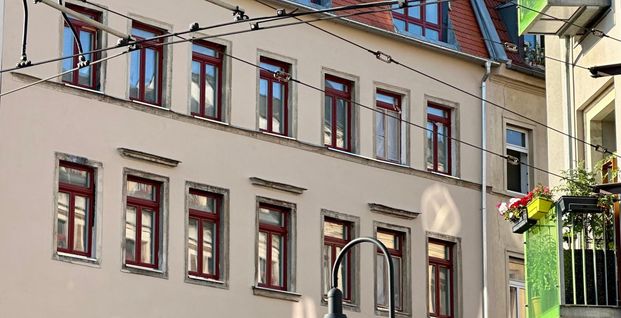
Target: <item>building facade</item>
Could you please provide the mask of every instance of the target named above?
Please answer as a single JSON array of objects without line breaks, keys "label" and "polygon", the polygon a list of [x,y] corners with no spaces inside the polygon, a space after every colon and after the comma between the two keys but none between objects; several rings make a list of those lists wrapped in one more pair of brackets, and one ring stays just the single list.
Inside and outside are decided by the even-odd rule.
[{"label": "building facade", "polygon": [[[259,21],[253,32],[226,34],[251,29],[247,22],[174,36],[165,35],[186,30],[191,23],[207,26],[231,21],[231,11],[204,1],[165,2],[67,1],[63,6],[130,36],[138,45],[98,51],[116,45],[118,38],[70,15],[68,24],[57,10],[43,3],[29,4],[27,59],[34,63],[62,55],[74,57],[2,73],[0,88],[5,93],[62,71],[63,75],[0,98],[0,195],[5,222],[0,222],[0,249],[6,256],[1,267],[0,315],[21,317],[58,316],[73,317],[190,316],[199,315],[311,318],[325,315],[330,265],[342,247],[355,236],[377,237],[388,247],[397,269],[396,302],[399,316],[466,317],[519,317],[522,241],[496,213],[495,205],[549,178],[528,167],[508,164],[502,156],[509,154],[532,165],[547,168],[546,131],[517,115],[546,119],[544,83],[537,68],[522,57],[506,51],[502,44],[511,40],[498,3],[479,1],[425,3],[420,6],[347,10],[351,17],[275,28],[268,27],[297,20]],[[386,316],[388,299],[385,266],[374,247],[361,246],[348,256],[339,277],[344,290],[348,317]],[[10,68],[21,59],[23,7],[2,0],[2,69]],[[232,2],[252,18],[276,15],[275,8],[305,11],[360,3],[341,1],[259,2]],[[84,52],[92,66],[77,69],[80,51]],[[331,17],[319,14],[299,18],[305,20]],[[464,91],[446,86],[432,78],[448,82]],[[487,153],[481,150],[485,135]]]}]

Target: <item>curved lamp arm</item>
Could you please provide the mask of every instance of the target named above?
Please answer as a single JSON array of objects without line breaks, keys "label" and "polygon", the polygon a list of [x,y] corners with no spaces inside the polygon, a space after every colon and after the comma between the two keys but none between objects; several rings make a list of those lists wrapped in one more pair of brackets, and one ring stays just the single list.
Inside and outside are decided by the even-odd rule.
[{"label": "curved lamp arm", "polygon": [[338,272],[343,259],[349,250],[358,244],[365,242],[374,244],[381,250],[388,265],[388,272],[389,278],[388,283],[389,295],[389,318],[395,318],[394,279],[394,272],[392,259],[387,248],[382,242],[370,237],[360,237],[351,241],[343,247],[339,254],[338,254],[333,267],[331,281],[332,285],[330,290],[328,293],[328,304],[329,312],[323,318],[348,318],[342,312],[342,293],[338,288]]}]

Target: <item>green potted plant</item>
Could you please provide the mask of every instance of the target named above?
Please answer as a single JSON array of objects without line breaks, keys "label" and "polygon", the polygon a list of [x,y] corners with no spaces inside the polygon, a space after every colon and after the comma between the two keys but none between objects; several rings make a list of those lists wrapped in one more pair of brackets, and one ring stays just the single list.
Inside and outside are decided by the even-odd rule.
[{"label": "green potted plant", "polygon": [[539,184],[532,191],[527,194],[526,198],[528,203],[527,202],[528,219],[539,220],[549,212],[554,204],[552,200],[552,193],[549,188]]},{"label": "green potted plant", "polygon": [[[594,192],[593,188],[596,184],[597,175],[595,172],[589,171],[585,168],[584,162],[580,162],[576,168],[566,170],[561,173],[564,182],[554,190],[566,194],[558,199],[559,209],[564,213],[570,212],[581,213],[597,213],[602,212],[610,207],[614,199],[614,195],[601,195]],[[601,164],[599,162],[596,166]]]}]

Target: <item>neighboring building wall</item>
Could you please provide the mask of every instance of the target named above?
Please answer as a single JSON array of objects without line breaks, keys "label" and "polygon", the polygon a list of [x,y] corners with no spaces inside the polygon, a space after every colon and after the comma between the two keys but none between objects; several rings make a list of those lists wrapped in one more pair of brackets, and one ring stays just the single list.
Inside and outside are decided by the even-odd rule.
[{"label": "neighboring building wall", "polygon": [[[373,236],[376,223],[408,230],[410,275],[407,279],[412,288],[406,301],[407,314],[414,317],[427,316],[427,239],[444,239],[454,244],[455,318],[481,317],[482,279],[481,256],[480,150],[455,143],[454,176],[446,176],[426,171],[424,131],[410,125],[407,130],[407,160],[403,166],[374,160],[373,112],[355,107],[357,143],[354,155],[326,149],[322,138],[323,94],[297,84],[293,96],[295,140],[258,132],[257,121],[257,69],[227,58],[230,83],[225,124],[188,117],[191,55],[191,44],[183,43],[168,48],[166,110],[128,101],[128,56],[106,61],[102,95],[57,83],[45,83],[2,98],[0,114],[0,199],[6,222],[0,223],[0,252],[7,256],[2,267],[5,273],[0,294],[0,316],[38,317],[43,316],[83,317],[85,312],[94,317],[160,316],[165,317],[204,314],[231,317],[321,317],[327,310],[321,299],[321,211],[328,210],[359,218],[359,236]],[[323,73],[340,74],[355,81],[355,99],[365,105],[374,106],[376,88],[392,88],[407,95],[407,115],[412,122],[425,127],[427,101],[454,107],[455,137],[477,145],[481,141],[480,101],[396,66],[377,61],[372,55],[303,25],[232,36],[217,42],[228,45],[233,55],[256,63],[260,51],[291,60],[297,79],[322,88]],[[57,153],[79,156],[101,165],[98,173],[100,249],[97,263],[86,266],[55,260],[54,231]],[[166,267],[154,276],[138,275],[123,267],[124,199],[124,173],[128,168],[156,176],[166,182]],[[228,191],[227,281],[224,289],[186,283],[186,182],[193,182]],[[299,303],[252,295],[255,282],[257,196],[295,204],[295,267],[290,269],[295,278],[295,294],[276,297],[299,299]],[[344,37],[393,55],[399,61],[457,85],[470,92],[480,92],[483,60],[443,53],[343,24],[326,22],[317,24]],[[507,254],[521,252],[520,238],[511,234],[508,223],[496,216],[495,203],[507,197],[501,179],[505,166],[490,156],[488,211],[490,317],[502,317],[507,311]],[[231,20],[230,12],[198,0],[178,6],[165,3],[109,1],[106,6],[168,30],[181,31],[197,18],[195,12],[210,12],[198,21],[206,25]],[[30,6],[29,59],[38,61],[61,55],[62,22],[58,12],[40,4]],[[521,101],[529,101],[529,116],[542,115],[535,109],[543,109],[540,83],[531,84],[526,76],[514,83],[509,79],[523,76],[507,70],[496,70],[490,79],[489,100],[523,111]],[[346,312],[352,318],[374,316],[374,250],[370,247],[360,248],[359,308]],[[7,40],[2,52],[3,61],[19,61],[22,6],[15,3],[6,7],[3,35]],[[3,92],[59,72],[61,64],[50,63],[2,76]],[[119,146],[182,161],[175,168],[119,156]],[[508,118],[489,105],[489,144],[497,148],[502,137],[501,119]],[[248,180],[253,176],[309,189],[299,194],[255,186]],[[422,213],[412,220],[371,212],[369,202]],[[116,30],[130,30],[131,24],[124,18],[104,13],[103,20]],[[275,13],[255,1],[239,3],[254,17]],[[242,26],[210,30],[210,35],[248,27]],[[535,162],[544,153],[537,133]],[[108,36],[108,46],[116,42],[116,37]],[[504,154],[504,145],[493,150]],[[103,54],[109,57],[120,49]]]}]

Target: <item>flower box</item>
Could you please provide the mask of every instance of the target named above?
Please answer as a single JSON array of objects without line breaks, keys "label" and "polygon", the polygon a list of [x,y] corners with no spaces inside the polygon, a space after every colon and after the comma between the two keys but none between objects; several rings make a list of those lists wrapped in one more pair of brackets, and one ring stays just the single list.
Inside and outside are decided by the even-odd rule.
[{"label": "flower box", "polygon": [[545,216],[550,210],[554,204],[554,202],[548,199],[543,198],[539,197],[531,200],[527,206],[528,214],[528,218],[534,220],[538,220]]},{"label": "flower box", "polygon": [[520,219],[513,225],[512,230],[513,233],[522,234],[536,224],[537,222],[536,220],[532,220],[527,217],[527,215],[526,211],[522,211],[522,213]]},{"label": "flower box", "polygon": [[561,196],[557,202],[559,208],[562,213],[599,213],[603,211],[598,205],[598,197],[576,196]]}]

